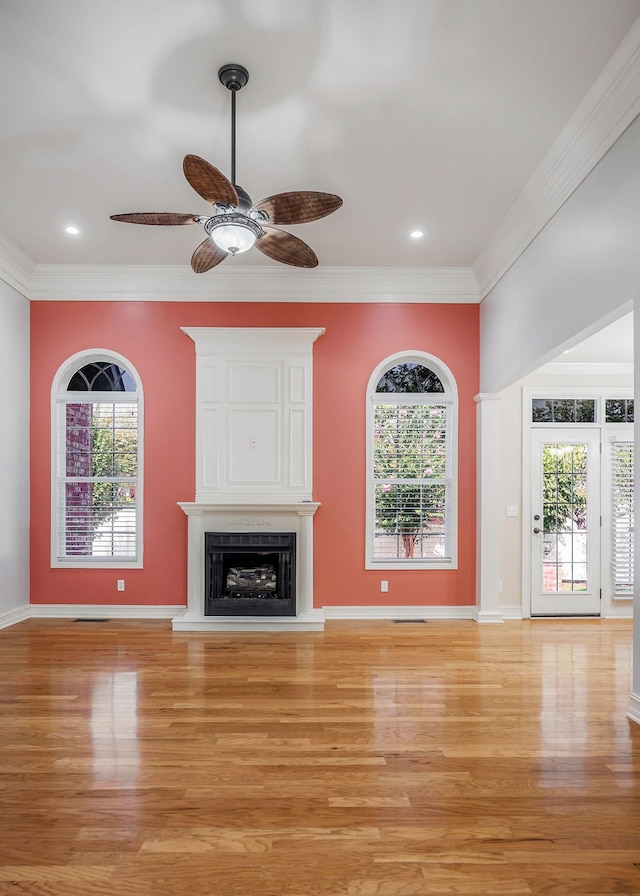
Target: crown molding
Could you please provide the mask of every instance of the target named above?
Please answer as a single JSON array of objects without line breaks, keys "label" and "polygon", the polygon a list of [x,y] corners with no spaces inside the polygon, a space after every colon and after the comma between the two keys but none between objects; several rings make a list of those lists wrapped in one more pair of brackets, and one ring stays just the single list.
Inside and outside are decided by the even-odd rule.
[{"label": "crown molding", "polygon": [[0,278],[10,286],[29,299],[29,294],[31,278],[36,267],[35,262],[5,236],[0,233]]},{"label": "crown molding", "polygon": [[627,128],[640,113],[640,19],[638,19],[562,131],[518,198],[472,266],[478,280],[481,299],[486,296]]},{"label": "crown molding", "polygon": [[405,303],[479,303],[478,284],[471,268],[325,267],[303,272],[296,269],[261,266],[230,266],[206,275],[195,275],[189,266],[87,265],[43,265],[36,265],[28,283],[28,297],[35,301],[163,301],[216,302]]}]

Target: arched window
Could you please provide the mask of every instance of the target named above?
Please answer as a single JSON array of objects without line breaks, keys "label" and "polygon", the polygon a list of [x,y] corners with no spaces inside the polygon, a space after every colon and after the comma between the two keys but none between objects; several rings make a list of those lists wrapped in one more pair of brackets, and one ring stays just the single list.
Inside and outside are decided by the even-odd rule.
[{"label": "arched window", "polygon": [[385,359],[371,375],[367,393],[367,527],[366,568],[455,568],[457,564],[457,388],[452,374],[440,360],[421,352],[408,352]]},{"label": "arched window", "polygon": [[128,361],[115,353],[101,350],[92,350],[75,355],[63,364],[55,376],[52,388],[52,443],[54,454],[52,486],[52,567],[142,567],[142,388],[138,374]]}]

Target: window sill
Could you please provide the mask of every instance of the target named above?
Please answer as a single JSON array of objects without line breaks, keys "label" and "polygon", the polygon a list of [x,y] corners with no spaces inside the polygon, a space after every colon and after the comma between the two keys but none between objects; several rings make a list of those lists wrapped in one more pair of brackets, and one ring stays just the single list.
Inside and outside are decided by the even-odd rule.
[{"label": "window sill", "polygon": [[456,561],[452,559],[445,559],[434,561],[427,561],[419,559],[414,560],[412,559],[376,561],[367,559],[365,562],[365,569],[372,570],[440,570],[444,569],[453,570],[457,569],[458,565]]},{"label": "window sill", "polygon": [[55,558],[51,560],[51,569],[111,569],[115,570],[130,569],[139,569],[143,568],[143,561],[139,559],[128,561],[120,559],[80,559],[68,560]]}]

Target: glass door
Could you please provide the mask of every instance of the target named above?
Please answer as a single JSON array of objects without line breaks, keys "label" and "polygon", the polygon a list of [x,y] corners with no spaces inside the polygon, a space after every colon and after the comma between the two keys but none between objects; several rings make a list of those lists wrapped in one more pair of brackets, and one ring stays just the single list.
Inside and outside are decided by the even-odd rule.
[{"label": "glass door", "polygon": [[531,533],[532,549],[531,616],[600,615],[600,433],[596,430],[572,428],[539,428],[531,432],[532,459]]}]

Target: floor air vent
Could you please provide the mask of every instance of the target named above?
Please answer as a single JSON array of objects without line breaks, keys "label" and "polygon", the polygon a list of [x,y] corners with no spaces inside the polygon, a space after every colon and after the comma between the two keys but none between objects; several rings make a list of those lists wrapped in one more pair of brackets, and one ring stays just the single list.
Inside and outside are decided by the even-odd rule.
[{"label": "floor air vent", "polygon": [[398,624],[425,624],[427,620],[423,619],[393,619],[392,622]]},{"label": "floor air vent", "polygon": [[107,618],[78,618],[73,621],[79,623],[106,623],[110,620]]}]

